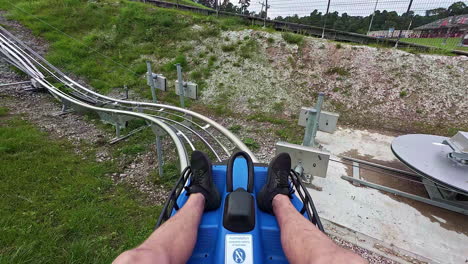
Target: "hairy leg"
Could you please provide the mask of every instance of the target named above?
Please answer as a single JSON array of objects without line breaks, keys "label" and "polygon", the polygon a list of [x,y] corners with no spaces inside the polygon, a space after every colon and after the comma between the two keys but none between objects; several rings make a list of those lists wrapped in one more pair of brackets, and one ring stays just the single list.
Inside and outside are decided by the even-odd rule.
[{"label": "hairy leg", "polygon": [[330,238],[323,233],[299,213],[294,207],[286,195],[277,194],[273,199],[273,210],[277,219],[280,228],[282,247],[290,263],[296,264],[311,263],[317,264],[326,263],[338,263],[356,264],[367,263],[364,259],[350,251],[337,246]]},{"label": "hairy leg", "polygon": [[205,197],[200,193],[195,193],[190,195],[189,199],[180,211],[152,233],[148,239],[136,248],[123,253],[112,263],[116,264],[137,263],[143,264],[148,263],[159,263],[164,264],[169,263],[173,264],[186,263],[190,257],[196,243],[198,228],[204,210],[205,202]]}]

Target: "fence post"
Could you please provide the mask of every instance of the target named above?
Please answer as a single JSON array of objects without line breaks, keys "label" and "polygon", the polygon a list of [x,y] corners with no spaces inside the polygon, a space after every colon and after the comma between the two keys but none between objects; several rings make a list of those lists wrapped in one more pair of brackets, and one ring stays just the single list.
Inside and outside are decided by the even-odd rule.
[{"label": "fence post", "polygon": [[[395,46],[395,48],[398,48],[398,45],[402,34],[402,30],[400,28],[400,30]],[[413,1],[414,0],[410,0],[406,14],[410,15],[409,14],[409,13],[411,10],[412,5]],[[409,25],[409,27],[411,27],[412,21],[412,17]]]},{"label": "fence post", "polygon": [[369,33],[370,33],[373,22],[375,15],[376,10],[378,3],[379,0],[376,0],[376,3],[374,8],[374,12],[373,12],[369,26],[369,28],[367,34],[369,37]]},{"label": "fence post", "polygon": [[328,0],[327,8],[326,13],[324,19],[323,29],[322,34],[322,40],[325,36],[325,29],[328,15],[329,11],[330,5],[331,0]]}]

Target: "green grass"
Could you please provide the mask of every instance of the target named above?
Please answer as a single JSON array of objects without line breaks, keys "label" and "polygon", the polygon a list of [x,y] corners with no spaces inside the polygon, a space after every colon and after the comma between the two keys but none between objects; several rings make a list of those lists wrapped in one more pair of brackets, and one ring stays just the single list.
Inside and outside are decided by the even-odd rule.
[{"label": "green grass", "polygon": [[428,46],[449,50],[457,50],[468,51],[468,47],[461,47],[459,46],[460,40],[460,38],[448,38],[446,44],[443,44],[444,40],[444,38],[404,38],[400,41],[418,44]]},{"label": "green grass", "polygon": [[249,149],[254,150],[254,151],[259,149],[260,148],[259,144],[253,139],[248,137],[243,139],[243,142]]},{"label": "green grass", "polygon": [[8,115],[6,114],[10,111],[5,107],[0,107],[0,116],[3,116]]},{"label": "green grass", "polygon": [[[150,97],[150,93],[143,75],[146,71],[145,57],[150,57],[169,62],[161,65],[155,64],[155,72],[164,74],[171,79],[175,79],[176,75],[174,63],[182,63],[183,71],[187,73],[194,70],[199,70],[203,65],[188,59],[192,46],[186,45],[191,41],[202,41],[209,37],[218,37],[221,30],[230,30],[245,26],[243,21],[239,19],[213,17],[172,9],[158,8],[153,5],[123,0],[82,1],[78,0],[69,0],[65,1],[53,0],[32,1],[26,0],[0,0],[0,9],[7,10],[9,18],[17,20],[24,25],[32,30],[34,34],[44,37],[50,44],[50,49],[46,57],[54,65],[85,78],[90,85],[99,91],[105,93],[116,87],[122,87],[125,83],[131,89],[146,97]],[[187,0],[181,0],[182,4],[199,5]],[[170,101],[171,95],[166,95],[175,91],[171,91],[159,97],[164,99],[168,96]],[[198,25],[202,28],[197,31],[192,29],[192,25]]]},{"label": "green grass", "polygon": [[282,125],[287,124],[287,122],[286,120],[262,113],[254,113],[256,114],[252,114],[247,117],[247,120],[254,120],[260,122],[265,122],[273,124]]},{"label": "green grass", "polygon": [[104,174],[113,171],[112,164],[95,163],[92,156],[85,159],[75,154],[70,143],[62,141],[53,141],[44,134],[31,125],[17,117],[5,116],[0,118],[0,255],[0,263],[109,263],[120,253],[141,243],[151,232],[161,207],[146,205],[140,193],[125,185],[115,185]]}]

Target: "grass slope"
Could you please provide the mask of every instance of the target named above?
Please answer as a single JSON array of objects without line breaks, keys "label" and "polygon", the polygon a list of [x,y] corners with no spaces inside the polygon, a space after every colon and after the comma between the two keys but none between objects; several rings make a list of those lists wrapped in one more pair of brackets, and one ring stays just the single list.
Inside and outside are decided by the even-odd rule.
[{"label": "grass slope", "polygon": [[6,108],[1,108],[0,117],[0,263],[109,263],[121,252],[142,242],[151,231],[160,210],[159,207],[145,205],[139,194],[124,186],[116,186],[103,174],[110,171],[110,165],[99,164],[74,154],[69,143],[61,141],[52,141],[44,134],[31,125],[17,117],[7,116]]},{"label": "grass slope", "polygon": [[[89,83],[99,91],[104,92],[116,87],[121,87],[126,84],[133,89],[150,98],[150,92],[142,75],[147,71],[145,61],[149,58],[166,62],[155,66],[155,71],[162,73],[174,80],[176,73],[174,63],[181,63],[184,68],[184,72],[189,73],[196,68],[201,69],[204,65],[191,64],[187,62],[186,56],[193,49],[194,45],[181,46],[180,43],[190,41],[200,41],[211,36],[218,36],[223,29],[233,29],[242,24],[241,20],[234,18],[219,19],[177,10],[160,8],[147,4],[122,0],[105,0],[97,2],[74,0],[44,0],[40,1],[18,0],[0,0],[0,9],[7,10],[10,18],[17,20],[29,28],[36,34],[45,38],[51,45],[47,57],[52,64],[78,75],[87,78]],[[194,30],[193,25],[199,25],[200,29]],[[203,89],[203,84],[200,78],[199,83]]]}]

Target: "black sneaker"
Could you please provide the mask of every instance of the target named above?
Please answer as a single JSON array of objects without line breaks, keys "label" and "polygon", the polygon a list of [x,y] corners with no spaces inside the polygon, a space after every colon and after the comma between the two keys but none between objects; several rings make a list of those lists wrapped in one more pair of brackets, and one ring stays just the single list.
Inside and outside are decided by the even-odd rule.
[{"label": "black sneaker", "polygon": [[194,193],[201,193],[205,198],[205,211],[215,210],[220,207],[221,202],[220,195],[213,181],[212,174],[212,165],[210,160],[206,154],[200,151],[194,151],[191,156],[191,167],[192,173],[191,180],[189,186],[185,187],[188,195]]},{"label": "black sneaker", "polygon": [[268,172],[267,181],[257,196],[257,203],[259,208],[263,211],[273,214],[273,210],[272,201],[274,197],[278,194],[282,194],[287,195],[291,198],[290,187],[289,189],[288,179],[291,168],[291,159],[288,153],[280,153],[271,161],[268,168]]}]

